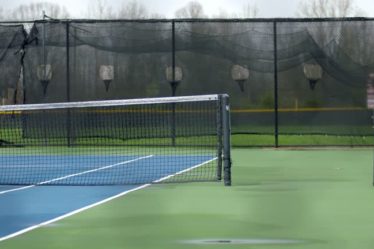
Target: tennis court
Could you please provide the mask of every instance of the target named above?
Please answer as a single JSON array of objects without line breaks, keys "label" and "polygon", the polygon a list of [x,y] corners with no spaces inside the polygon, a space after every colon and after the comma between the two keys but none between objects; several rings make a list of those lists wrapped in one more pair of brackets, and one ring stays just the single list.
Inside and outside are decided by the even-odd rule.
[{"label": "tennis court", "polygon": [[[230,166],[230,139],[228,95],[202,95],[198,96],[111,101],[79,102],[48,104],[1,106],[0,126],[1,144],[0,158],[1,212],[0,220],[3,225],[0,231],[0,240],[5,241],[103,203],[157,183],[205,181],[224,181],[225,185],[231,185]],[[203,126],[186,124],[186,117],[197,116]]]},{"label": "tennis court", "polygon": [[[148,186],[150,184],[136,185],[118,185],[124,181],[130,182],[136,178],[130,173],[135,171],[128,168],[135,167],[144,178],[136,181],[151,182],[158,182],[204,165],[217,159],[208,157],[196,156],[185,157],[171,156],[159,156],[149,155],[140,157],[128,156],[120,157],[94,156],[89,158],[85,156],[79,161],[79,165],[72,165],[68,175],[59,175],[60,170],[55,170],[45,178],[39,178],[46,175],[31,166],[40,165],[46,162],[56,161],[77,161],[65,156],[27,156],[23,157],[17,156],[2,156],[0,161],[2,174],[1,181],[14,181],[9,171],[23,172],[17,178],[27,178],[31,182],[36,182],[35,185],[18,186],[12,187],[3,185],[0,191],[1,213],[0,219],[2,224],[10,224],[0,229],[1,240],[14,236],[34,228],[40,224],[55,220],[99,202],[138,189]],[[68,185],[78,185],[88,177],[98,185],[111,184],[115,187],[48,187],[42,186],[47,184]],[[115,174],[121,182],[107,179],[108,171],[114,171],[110,174]],[[154,167],[162,166],[162,170],[151,174],[150,164]],[[52,166],[57,169],[67,165],[54,163]],[[184,161],[183,166],[176,161]],[[23,163],[28,160],[28,166]],[[178,169],[173,166],[178,164]],[[93,160],[96,165],[91,164]],[[8,163],[13,161],[13,165]]]},{"label": "tennis court", "polygon": [[[374,220],[371,214],[374,207],[372,180],[372,163],[373,157],[371,149],[324,148],[304,150],[268,149],[233,149],[233,186],[229,188],[221,187],[221,183],[192,183],[182,184],[176,183],[153,185],[118,198],[13,238],[1,242],[1,248],[11,249],[26,248],[195,248],[334,248],[372,248],[374,244],[372,233]],[[33,217],[45,217],[60,212],[72,212],[79,206],[87,206],[128,190],[126,186],[39,186],[34,188],[1,195],[1,213],[14,213],[1,226],[2,232],[9,231],[12,223],[29,211]],[[23,221],[30,224],[32,220]]]},{"label": "tennis court", "polygon": [[0,116],[0,249],[64,249],[68,248],[159,249],[231,248],[374,249],[374,221],[373,152],[374,138],[373,134],[374,66],[370,51],[373,45],[374,18],[228,19],[62,20],[45,18],[31,22],[0,25],[2,55],[0,71],[0,93],[1,97]]},{"label": "tennis court", "polygon": [[[246,248],[250,247],[281,248],[371,248],[374,244],[371,233],[374,222],[371,213],[374,207],[373,190],[373,157],[371,149],[328,148],[320,149],[230,149],[227,97],[218,95],[147,99],[145,104],[138,100],[70,103],[42,105],[2,106],[1,123],[2,147],[0,153],[1,177],[0,204],[0,247],[8,249],[31,248],[200,248]],[[233,162],[233,186],[224,188],[222,181],[227,185],[231,185],[231,157]],[[200,122],[188,123],[189,118]]]},{"label": "tennis court", "polygon": [[[28,183],[38,185],[83,185],[119,185],[125,182],[129,185],[139,183],[149,183],[163,179],[169,178],[213,161],[218,158],[214,158],[198,155],[194,156],[174,155],[165,156],[157,155],[131,156],[70,156],[66,155],[58,156],[47,156],[43,155],[31,156],[2,156],[0,160],[2,173],[1,182],[9,183],[17,181],[23,184]],[[49,167],[54,167],[50,171],[44,172]],[[70,167],[66,168],[66,162],[70,162]],[[28,161],[26,166],[24,161]],[[159,169],[156,172],[155,168]]]}]

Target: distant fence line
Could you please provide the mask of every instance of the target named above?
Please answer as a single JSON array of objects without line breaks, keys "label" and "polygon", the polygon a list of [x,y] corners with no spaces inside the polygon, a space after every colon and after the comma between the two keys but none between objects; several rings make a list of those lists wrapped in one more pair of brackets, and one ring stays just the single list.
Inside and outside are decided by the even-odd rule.
[{"label": "distant fence line", "polygon": [[[319,127],[321,134],[334,136],[340,133],[366,137],[372,125],[371,114],[367,107],[367,85],[374,83],[370,77],[374,72],[374,58],[370,55],[374,53],[374,18],[277,18],[272,19],[163,19],[141,20],[41,20],[29,22],[3,22],[0,26],[0,91],[3,104],[56,102],[167,96],[172,95],[192,95],[212,93],[227,93],[231,96],[233,132],[242,132],[244,126],[248,133],[273,134],[275,139],[268,146],[283,146],[277,137],[286,133],[282,127],[293,123],[292,134],[313,134],[308,127]],[[359,139],[348,145],[361,145]],[[290,113],[309,113],[306,115],[290,115]],[[33,26],[26,30],[23,23]],[[330,127],[324,130],[327,123]],[[330,129],[335,125],[338,129]],[[265,115],[251,115],[256,113]]]}]

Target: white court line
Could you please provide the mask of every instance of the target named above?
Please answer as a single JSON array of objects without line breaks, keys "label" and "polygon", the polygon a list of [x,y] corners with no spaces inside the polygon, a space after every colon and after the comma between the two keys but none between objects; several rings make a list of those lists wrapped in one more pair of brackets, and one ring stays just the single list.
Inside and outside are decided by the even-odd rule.
[{"label": "white court line", "polygon": [[96,172],[107,169],[112,168],[117,166],[122,165],[128,164],[133,162],[148,158],[153,157],[153,155],[149,155],[147,156],[141,157],[134,159],[125,161],[110,165],[105,166],[95,169],[85,171],[78,173],[65,176],[53,179],[46,181],[40,182],[36,184],[8,190],[2,191],[1,190],[0,195],[8,193],[22,190],[31,188],[37,186],[43,185],[62,180],[78,176],[90,173]]},{"label": "white court line", "polygon": [[157,183],[158,183],[170,178],[181,174],[192,170],[199,167],[203,165],[211,162],[217,159],[217,157],[216,157],[212,159],[204,162],[202,163],[191,167],[183,170],[176,173],[172,174],[169,175],[154,181],[152,182]]},{"label": "white court line", "polygon": [[[138,190],[143,189],[147,187],[153,185],[149,183],[150,184],[145,184],[140,186],[123,192],[108,198],[92,204],[81,208],[66,214],[47,221],[41,223],[27,228],[19,231],[15,233],[2,237],[0,237],[0,242],[20,235],[38,228],[58,221],[71,216],[79,213],[89,209],[105,203],[118,198],[125,195]],[[170,175],[159,179],[154,181],[154,183],[158,183],[162,181],[177,175],[184,173],[208,163],[213,161],[217,159],[217,157],[212,159],[211,159],[199,164],[175,173],[175,174]]]}]

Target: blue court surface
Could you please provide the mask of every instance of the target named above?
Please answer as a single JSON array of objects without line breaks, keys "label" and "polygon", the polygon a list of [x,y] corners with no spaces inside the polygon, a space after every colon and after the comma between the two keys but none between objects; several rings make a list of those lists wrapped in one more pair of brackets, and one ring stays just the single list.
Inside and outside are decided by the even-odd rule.
[{"label": "blue court surface", "polygon": [[[30,184],[18,185],[0,185],[0,241],[14,237],[43,225],[45,225],[124,195],[130,192],[149,186],[149,183],[161,181],[199,167],[215,160],[212,156],[194,156],[190,155],[174,156],[149,155],[145,156],[95,156],[79,157],[79,160],[70,160],[69,156],[0,156],[0,183],[11,178],[15,181],[30,181]],[[61,170],[48,170],[44,162],[53,162],[52,168],[59,169],[63,165],[57,165],[59,161],[66,163],[66,161],[77,161],[80,165],[73,165],[67,169]],[[30,161],[29,167],[25,167],[24,161]],[[79,186],[85,183],[91,186]],[[103,186],[93,186],[91,184],[101,185]],[[24,180],[27,175],[30,179]],[[138,183],[132,183],[131,179]],[[10,161],[14,165],[9,165]]]}]

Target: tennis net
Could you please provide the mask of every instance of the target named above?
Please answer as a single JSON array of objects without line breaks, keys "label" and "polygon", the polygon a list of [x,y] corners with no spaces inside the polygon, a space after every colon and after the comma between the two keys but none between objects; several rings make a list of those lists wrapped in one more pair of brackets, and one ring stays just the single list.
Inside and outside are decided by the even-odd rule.
[{"label": "tennis net", "polygon": [[225,185],[231,185],[230,132],[228,95],[203,95],[197,96],[80,102],[0,106],[0,185],[108,185],[137,184],[165,182],[215,181],[224,179]]}]

